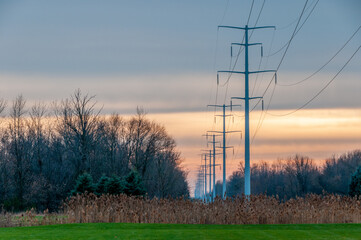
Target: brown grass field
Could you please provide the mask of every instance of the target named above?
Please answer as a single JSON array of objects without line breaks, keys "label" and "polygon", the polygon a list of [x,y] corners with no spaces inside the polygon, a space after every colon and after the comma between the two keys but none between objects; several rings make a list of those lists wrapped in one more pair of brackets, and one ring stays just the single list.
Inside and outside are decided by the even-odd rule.
[{"label": "brown grass field", "polygon": [[0,226],[26,226],[71,223],[98,223],[102,222],[137,223],[160,223],[183,224],[291,224],[320,223],[361,223],[361,200],[355,197],[335,195],[316,195],[312,194],[302,197],[285,201],[281,201],[276,197],[261,195],[253,195],[248,199],[244,197],[230,198],[225,200],[217,199],[212,203],[206,204],[200,200],[182,199],[152,199],[132,197],[124,195],[103,195],[99,197],[93,194],[86,194],[73,197],[64,203],[62,209],[59,213],[50,213],[36,214],[32,211],[28,211],[22,214],[15,214],[3,213],[0,217]]}]

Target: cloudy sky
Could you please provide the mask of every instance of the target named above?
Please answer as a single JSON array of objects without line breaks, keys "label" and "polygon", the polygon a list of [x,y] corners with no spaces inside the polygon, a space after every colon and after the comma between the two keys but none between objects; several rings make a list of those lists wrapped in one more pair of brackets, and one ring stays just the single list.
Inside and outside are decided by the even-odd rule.
[{"label": "cloudy sky", "polygon": [[[120,1],[70,0],[57,1],[39,0],[28,1],[22,0],[0,0],[0,96],[10,101],[22,93],[30,104],[36,101],[49,102],[67,97],[77,88],[97,96],[97,101],[104,106],[104,113],[117,112],[124,114],[133,114],[137,106],[143,106],[152,118],[164,124],[177,141],[185,159],[185,167],[189,170],[191,179],[200,161],[198,155],[204,144],[201,134],[208,130],[218,128],[219,120],[213,125],[213,110],[207,111],[206,104],[228,103],[230,96],[243,96],[244,84],[242,76],[232,76],[228,84],[224,84],[228,75],[221,75],[218,88],[216,82],[216,70],[228,70],[237,57],[230,58],[230,43],[242,41],[243,31],[221,29],[217,30],[218,25],[245,26],[252,4],[252,0],[219,0],[179,1],[151,0]],[[321,159],[356,148],[361,142],[360,124],[361,120],[361,55],[359,51],[335,80],[313,101],[303,110],[283,118],[266,116],[253,144],[253,160],[264,160],[282,158],[299,151],[316,159]],[[309,76],[330,60],[361,25],[361,2],[357,0],[309,0],[299,26],[303,24],[293,39],[279,69],[277,86],[272,85],[264,97],[270,113],[285,114],[301,106],[310,99],[331,80],[361,44],[361,29],[335,58],[313,77],[293,87],[280,86],[297,82]],[[254,30],[250,42],[263,42],[264,55],[261,59],[259,46],[250,49],[250,65],[252,70],[277,68],[286,48],[278,52],[290,39],[306,1],[271,1],[255,0],[248,25],[254,26],[259,15],[258,25],[275,25],[277,30]],[[262,95],[272,77],[269,73],[250,77],[250,84],[253,96]],[[231,143],[239,146],[235,151],[229,173],[236,169],[243,156],[242,142],[235,136]],[[242,112],[238,112],[229,128],[242,130]],[[258,106],[252,116],[252,130],[256,130],[261,114]],[[235,69],[241,71],[244,66],[242,51]],[[239,50],[235,47],[233,51],[235,56]]]}]

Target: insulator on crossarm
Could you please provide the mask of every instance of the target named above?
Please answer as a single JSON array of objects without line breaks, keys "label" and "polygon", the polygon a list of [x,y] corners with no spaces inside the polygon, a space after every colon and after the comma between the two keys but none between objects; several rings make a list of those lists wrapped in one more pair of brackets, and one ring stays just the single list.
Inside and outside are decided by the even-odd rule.
[{"label": "insulator on crossarm", "polygon": [[277,84],[277,73],[275,73],[275,84]]},{"label": "insulator on crossarm", "polygon": [[261,57],[263,57],[263,46],[261,46]]},{"label": "insulator on crossarm", "polygon": [[219,74],[217,72],[217,85],[219,85]]},{"label": "insulator on crossarm", "polygon": [[231,45],[231,57],[233,57],[233,49]]},{"label": "insulator on crossarm", "polygon": [[264,100],[262,98],[262,111],[264,111]]},{"label": "insulator on crossarm", "polygon": [[231,99],[230,104],[230,109],[232,113],[232,104],[233,106],[232,101]]}]

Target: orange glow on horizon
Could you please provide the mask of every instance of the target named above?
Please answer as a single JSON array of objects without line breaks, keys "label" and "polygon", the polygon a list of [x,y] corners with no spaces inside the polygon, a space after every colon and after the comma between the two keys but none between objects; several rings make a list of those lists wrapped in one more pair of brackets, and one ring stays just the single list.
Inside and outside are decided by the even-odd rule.
[{"label": "orange glow on horizon", "polygon": [[[273,161],[279,159],[285,159],[290,156],[297,154],[305,155],[319,162],[331,157],[334,155],[339,155],[360,148],[361,144],[361,109],[313,109],[311,110],[302,110],[286,117],[282,117],[266,116],[260,129],[251,146],[251,163],[263,161]],[[214,125],[213,111],[207,112],[168,113],[156,114],[148,114],[149,118],[164,125],[168,133],[175,138],[176,142],[184,160],[183,165],[189,172],[189,182],[192,187],[200,164],[201,164],[200,158],[201,150],[206,148],[206,140],[202,136],[208,130],[221,130],[221,120],[219,117]],[[239,168],[239,162],[243,160],[243,148],[244,140],[240,138],[240,135],[233,134],[227,138],[227,145],[235,145],[234,156],[231,149],[228,151],[227,176]],[[242,113],[235,112],[234,122],[230,119],[227,120],[228,130],[243,130],[244,121],[243,123]],[[257,126],[261,112],[257,111],[251,113],[251,138]],[[217,179],[221,180],[221,168],[216,171]],[[271,113],[280,114],[288,112],[288,110],[280,111],[270,111]],[[220,164],[221,162],[221,157],[217,157]]]}]

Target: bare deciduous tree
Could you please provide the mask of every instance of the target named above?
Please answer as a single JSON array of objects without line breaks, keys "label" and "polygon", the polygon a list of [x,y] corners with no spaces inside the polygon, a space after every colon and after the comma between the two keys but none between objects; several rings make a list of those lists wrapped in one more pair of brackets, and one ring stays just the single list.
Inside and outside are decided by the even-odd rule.
[{"label": "bare deciduous tree", "polygon": [[13,102],[12,107],[10,111],[10,120],[8,128],[8,141],[9,153],[12,159],[14,175],[16,197],[19,202],[19,206],[23,206],[25,188],[28,183],[29,178],[28,174],[30,170],[30,165],[28,153],[29,153],[26,138],[26,134],[25,106],[26,102],[22,95],[19,95]]}]

